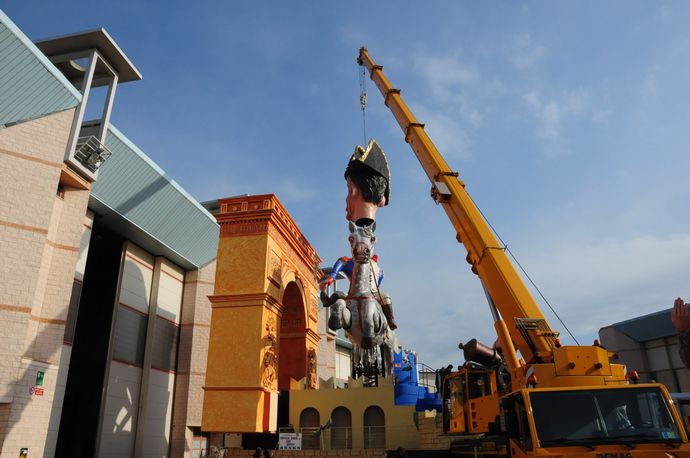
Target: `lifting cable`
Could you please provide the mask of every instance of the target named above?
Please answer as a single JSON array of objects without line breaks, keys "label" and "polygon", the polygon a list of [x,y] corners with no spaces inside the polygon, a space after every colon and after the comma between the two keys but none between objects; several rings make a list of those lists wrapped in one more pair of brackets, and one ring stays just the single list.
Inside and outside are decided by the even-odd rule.
[{"label": "lifting cable", "polygon": [[580,346],[578,341],[553,307],[545,297],[515,256],[501,238],[496,230],[477,205],[469,194],[467,195],[474,204],[474,205],[499,240],[501,244],[528,280],[535,289],[539,295],[559,321],[576,344]]},{"label": "lifting cable", "polygon": [[[360,106],[362,114],[363,130],[364,141],[362,145],[367,146],[366,123],[366,105],[367,101],[366,84],[366,68],[362,65],[358,66],[358,70],[360,90]],[[361,67],[361,72],[359,71],[359,67]]]}]

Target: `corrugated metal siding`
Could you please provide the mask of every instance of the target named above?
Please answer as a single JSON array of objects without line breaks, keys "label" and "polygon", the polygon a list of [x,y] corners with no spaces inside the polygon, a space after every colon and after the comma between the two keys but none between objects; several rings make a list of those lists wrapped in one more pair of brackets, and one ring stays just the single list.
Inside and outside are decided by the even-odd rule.
[{"label": "corrugated metal siding", "polygon": [[214,218],[181,188],[164,174],[148,157],[117,130],[110,128],[104,144],[114,153],[99,170],[98,178],[92,190],[92,195],[135,225],[197,267],[207,264],[216,257],[219,232],[219,227]]},{"label": "corrugated metal siding", "polygon": [[665,310],[640,317],[613,324],[612,326],[629,337],[639,342],[644,342],[655,339],[673,336],[677,333],[671,321],[671,310]]},{"label": "corrugated metal siding", "polygon": [[0,10],[0,125],[12,123],[39,117],[74,107],[80,102],[81,96],[67,80],[11,21]]}]

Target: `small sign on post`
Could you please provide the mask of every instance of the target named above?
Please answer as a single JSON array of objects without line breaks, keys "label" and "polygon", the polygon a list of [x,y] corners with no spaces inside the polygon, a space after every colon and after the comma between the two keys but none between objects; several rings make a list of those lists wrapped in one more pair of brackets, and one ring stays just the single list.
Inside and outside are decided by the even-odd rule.
[{"label": "small sign on post", "polygon": [[42,371],[38,371],[36,376],[36,380],[35,385],[38,386],[42,386],[44,382],[44,372]]},{"label": "small sign on post", "polygon": [[27,458],[28,456],[28,448],[21,448],[19,454],[19,458]]},{"label": "small sign on post", "polygon": [[302,433],[285,433],[281,432],[279,435],[278,450],[302,450]]}]

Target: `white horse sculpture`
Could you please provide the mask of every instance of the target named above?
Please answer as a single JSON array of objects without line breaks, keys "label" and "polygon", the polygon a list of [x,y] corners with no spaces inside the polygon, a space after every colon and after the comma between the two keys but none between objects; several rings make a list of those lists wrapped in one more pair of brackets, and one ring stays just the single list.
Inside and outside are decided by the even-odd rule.
[{"label": "white horse sculpture", "polygon": [[390,375],[392,370],[392,358],[396,334],[390,329],[380,303],[385,297],[379,290],[372,262],[375,239],[375,222],[370,226],[357,226],[350,221],[349,227],[350,233],[349,239],[354,263],[349,292],[346,296],[342,291],[337,291],[329,298],[322,292],[322,300],[325,306],[330,306],[331,310],[328,326],[332,329],[344,328],[349,339],[356,348],[353,354],[353,377],[359,376],[358,372],[369,375],[372,370],[377,374]]}]

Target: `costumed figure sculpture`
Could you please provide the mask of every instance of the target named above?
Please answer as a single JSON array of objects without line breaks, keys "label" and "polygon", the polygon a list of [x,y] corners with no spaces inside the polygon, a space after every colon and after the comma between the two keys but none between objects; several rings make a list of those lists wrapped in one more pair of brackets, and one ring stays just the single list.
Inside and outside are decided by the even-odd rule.
[{"label": "costumed figure sculpture", "polygon": [[[373,254],[375,239],[375,215],[378,208],[388,204],[390,189],[390,173],[385,155],[375,140],[371,140],[365,149],[359,145],[350,160],[345,173],[348,190],[346,201],[346,217],[349,223],[352,258],[340,258],[335,264],[330,274],[321,280],[321,296],[324,306],[331,307],[329,325],[331,329],[345,328],[348,337],[354,346],[353,359],[353,377],[383,374],[390,375],[392,371],[392,357],[395,340],[393,329],[397,328],[394,319],[391,297],[379,290],[383,275],[377,263],[377,257]],[[350,278],[349,294],[337,291],[329,297],[325,293],[326,286],[332,284],[341,270]]]}]

